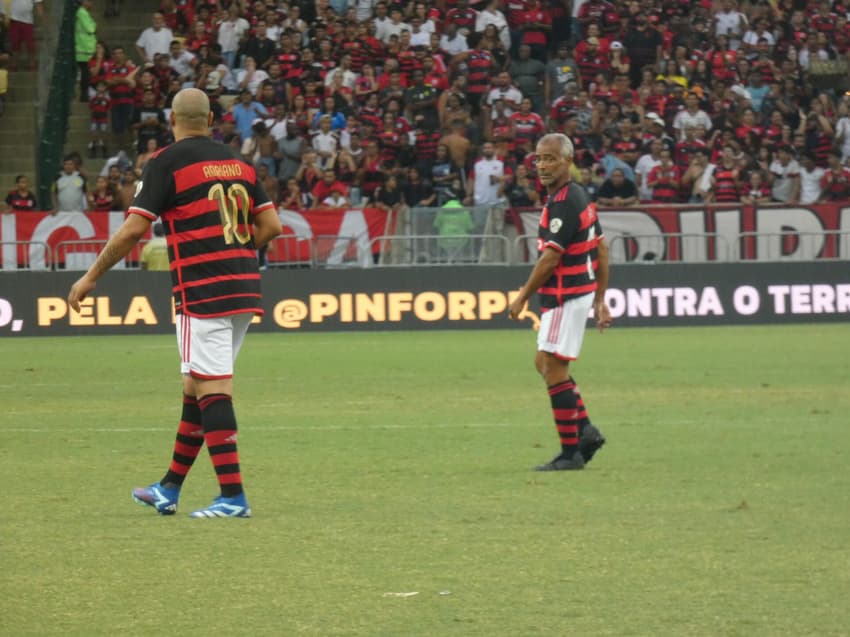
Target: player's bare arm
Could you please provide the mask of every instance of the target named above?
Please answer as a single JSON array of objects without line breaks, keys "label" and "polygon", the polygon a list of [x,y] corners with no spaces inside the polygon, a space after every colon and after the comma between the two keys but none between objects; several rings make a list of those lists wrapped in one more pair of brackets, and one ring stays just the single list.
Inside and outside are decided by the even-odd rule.
[{"label": "player's bare arm", "polygon": [[509,310],[509,318],[513,320],[518,320],[528,300],[551,276],[560,262],[561,254],[556,250],[548,246],[543,252],[534,267],[527,281],[521,289],[519,296],[511,303]]},{"label": "player's bare arm", "polygon": [[608,287],[609,275],[609,251],[606,240],[602,237],[597,246],[597,267],[596,271],[597,287],[594,298],[593,307],[594,315],[599,331],[603,331],[611,325],[612,321],[610,310],[605,301],[605,293]]},{"label": "player's bare arm", "polygon": [[116,233],[112,236],[87,272],[73,284],[68,296],[68,303],[75,311],[80,312],[80,302],[94,289],[97,280],[117,263],[128,255],[133,248],[149,229],[151,224],[150,220],[137,214],[130,214]]},{"label": "player's bare arm", "polygon": [[279,218],[276,209],[267,209],[254,216],[253,222],[254,228],[254,243],[256,248],[262,248],[270,241],[282,233],[282,226]]}]

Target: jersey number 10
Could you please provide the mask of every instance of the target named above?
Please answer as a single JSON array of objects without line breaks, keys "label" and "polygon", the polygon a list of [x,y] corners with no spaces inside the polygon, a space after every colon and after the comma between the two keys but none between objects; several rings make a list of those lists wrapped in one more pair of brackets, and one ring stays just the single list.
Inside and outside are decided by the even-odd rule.
[{"label": "jersey number 10", "polygon": [[[250,225],[250,210],[251,200],[245,187],[241,184],[231,184],[226,192],[222,183],[216,183],[208,190],[208,199],[217,201],[222,223],[224,239],[226,244],[230,245],[237,241],[241,244],[246,244],[251,240]],[[240,214],[245,228],[243,233],[239,232]]]}]

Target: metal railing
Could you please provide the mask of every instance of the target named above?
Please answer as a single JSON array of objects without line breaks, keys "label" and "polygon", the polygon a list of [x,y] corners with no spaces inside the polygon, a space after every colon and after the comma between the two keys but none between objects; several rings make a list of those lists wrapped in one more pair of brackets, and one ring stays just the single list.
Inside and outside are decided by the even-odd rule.
[{"label": "metal railing", "polygon": [[619,235],[612,237],[609,241],[610,262],[619,264],[632,263],[654,263],[671,261],[689,263],[727,262],[731,260],[733,253],[727,237],[716,233],[665,233],[649,235]]},{"label": "metal railing", "polygon": [[850,256],[850,231],[822,231],[818,232],[790,232],[782,233],[742,232],[737,237],[738,260],[743,261],[800,261],[823,260],[847,260]]},{"label": "metal railing", "polygon": [[48,244],[40,241],[5,241],[0,243],[0,270],[5,271],[30,270],[49,270],[53,268],[53,253]]},{"label": "metal railing", "polygon": [[509,239],[502,235],[478,234],[480,235],[398,235],[378,237],[371,242],[375,254],[380,249],[389,249],[393,254],[402,256],[392,259],[378,259],[377,265],[385,267],[434,266],[459,265],[509,265],[511,261],[511,252]]},{"label": "metal railing", "polygon": [[[538,257],[536,235],[520,235],[511,240],[500,234],[444,234],[382,235],[370,240],[365,234],[361,236],[322,235],[308,238],[290,234],[275,238],[267,254],[269,268],[348,268],[468,265],[518,265],[534,263]],[[609,240],[611,262],[620,265],[667,262],[672,263],[767,262],[829,260],[850,261],[850,231],[825,231],[817,233],[770,233],[742,232],[730,237],[712,233],[678,233],[647,235],[616,235]],[[80,271],[89,267],[108,241],[102,239],[60,241],[52,246],[46,241],[0,241],[0,272],[65,270]],[[125,259],[116,264],[116,269],[139,269],[141,250],[146,242],[142,240]]]}]

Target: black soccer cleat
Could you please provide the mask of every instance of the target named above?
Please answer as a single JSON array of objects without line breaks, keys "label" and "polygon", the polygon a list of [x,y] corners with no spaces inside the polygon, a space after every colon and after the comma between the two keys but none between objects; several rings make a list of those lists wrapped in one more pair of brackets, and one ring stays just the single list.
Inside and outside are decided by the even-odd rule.
[{"label": "black soccer cleat", "polygon": [[594,456],[597,451],[605,444],[606,440],[603,434],[592,424],[588,424],[583,429],[579,438],[578,449],[583,458],[585,463],[589,462]]},{"label": "black soccer cleat", "polygon": [[585,464],[584,458],[580,452],[576,451],[572,456],[568,458],[560,454],[547,463],[534,467],[534,471],[557,471],[580,470],[584,468]]}]

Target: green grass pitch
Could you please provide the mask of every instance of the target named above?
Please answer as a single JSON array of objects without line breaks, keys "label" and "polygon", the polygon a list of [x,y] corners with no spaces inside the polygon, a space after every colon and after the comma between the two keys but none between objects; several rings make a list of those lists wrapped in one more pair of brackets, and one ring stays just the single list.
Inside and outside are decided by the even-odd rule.
[{"label": "green grass pitch", "polygon": [[534,335],[528,331],[249,335],[237,365],[236,396],[243,474],[255,518],[248,520],[192,520],[186,513],[210,500],[218,489],[205,451],[185,484],[179,515],[163,518],[131,501],[130,489],[159,479],[169,462],[180,397],[177,348],[171,336],[3,339],[0,360],[0,464],[3,480],[0,525],[0,635],[232,635],[401,637],[582,635],[601,636],[850,636],[850,324],[732,328],[589,330],[582,359],[573,369],[592,417],[610,441],[585,471],[539,475],[528,468],[555,455],[558,444],[544,387],[533,369]]}]

